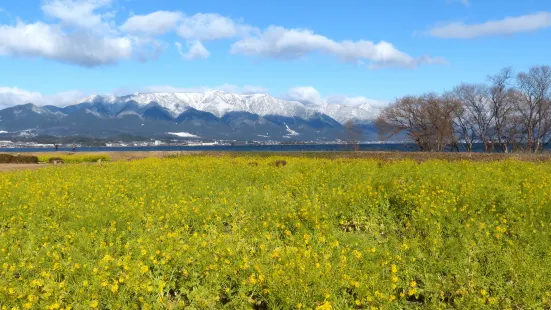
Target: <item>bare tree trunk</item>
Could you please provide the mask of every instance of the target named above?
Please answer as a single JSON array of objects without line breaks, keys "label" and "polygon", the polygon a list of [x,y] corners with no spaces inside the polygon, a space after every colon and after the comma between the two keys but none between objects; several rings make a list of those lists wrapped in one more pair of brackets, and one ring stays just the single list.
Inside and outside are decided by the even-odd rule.
[{"label": "bare tree trunk", "polygon": [[503,152],[505,153],[509,153],[509,148],[507,143],[506,142],[501,144],[502,146]]}]

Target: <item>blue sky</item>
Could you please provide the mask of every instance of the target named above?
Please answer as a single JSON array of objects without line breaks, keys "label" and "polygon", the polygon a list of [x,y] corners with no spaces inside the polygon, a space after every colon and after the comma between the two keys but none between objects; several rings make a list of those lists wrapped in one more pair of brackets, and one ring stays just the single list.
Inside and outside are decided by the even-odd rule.
[{"label": "blue sky", "polygon": [[551,0],[506,1],[484,0],[293,1],[287,0],[269,1],[93,0],[20,0],[0,2],[0,107],[30,101],[40,104],[68,104],[85,95],[155,91],[192,91],[216,89],[238,92],[267,92],[279,97],[317,101],[333,97],[386,102],[407,94],[446,90],[462,82],[483,82],[488,74],[497,73],[503,66],[511,66],[519,72],[533,65],[549,64],[551,45]]}]

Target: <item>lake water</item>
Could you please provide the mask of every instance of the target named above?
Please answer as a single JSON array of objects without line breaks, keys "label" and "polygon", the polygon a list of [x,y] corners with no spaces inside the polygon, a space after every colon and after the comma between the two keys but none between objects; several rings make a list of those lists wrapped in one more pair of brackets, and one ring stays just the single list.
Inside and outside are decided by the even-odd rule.
[{"label": "lake water", "polygon": [[[313,144],[311,145],[245,145],[231,146],[227,145],[209,146],[169,146],[119,147],[78,147],[75,152],[101,152],[124,151],[209,151],[232,152],[289,152],[332,151],[352,151],[352,145],[334,144]],[[393,144],[388,143],[386,144],[360,144],[358,148],[362,151],[399,151],[404,152],[417,150],[414,144],[397,143]],[[0,148],[0,152],[55,152],[55,148]],[[474,145],[474,151],[479,152],[483,151],[482,145]],[[72,152],[71,148],[61,148],[57,151],[62,152]]]}]

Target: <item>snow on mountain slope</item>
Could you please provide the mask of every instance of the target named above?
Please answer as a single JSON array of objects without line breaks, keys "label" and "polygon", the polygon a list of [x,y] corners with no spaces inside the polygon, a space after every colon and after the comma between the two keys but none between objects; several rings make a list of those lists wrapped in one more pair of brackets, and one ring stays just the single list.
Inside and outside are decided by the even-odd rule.
[{"label": "snow on mountain slope", "polygon": [[299,135],[299,133],[289,128],[290,127],[286,124],[285,124],[287,132],[289,133],[287,134],[291,136],[298,135]]},{"label": "snow on mountain slope", "polygon": [[[121,112],[127,103],[134,102],[141,106],[155,103],[166,109],[175,117],[179,115],[188,109],[193,108],[200,111],[209,112],[220,118],[229,112],[246,112],[262,116],[271,115],[277,115],[287,117],[299,117],[305,119],[309,119],[321,113],[328,115],[342,124],[351,119],[358,121],[367,121],[375,119],[378,113],[378,109],[372,107],[369,103],[351,104],[338,104],[326,103],[314,105],[306,105],[296,101],[288,101],[265,94],[237,94],[220,91],[210,91],[203,93],[137,93],[120,97],[112,96],[93,96],[82,99],[78,103],[102,103],[107,104],[109,110],[114,114]],[[129,110],[122,113],[129,114]]]},{"label": "snow on mountain slope", "polygon": [[168,132],[167,134],[172,135],[179,136],[177,137],[192,138],[198,138],[199,136],[186,132]]}]

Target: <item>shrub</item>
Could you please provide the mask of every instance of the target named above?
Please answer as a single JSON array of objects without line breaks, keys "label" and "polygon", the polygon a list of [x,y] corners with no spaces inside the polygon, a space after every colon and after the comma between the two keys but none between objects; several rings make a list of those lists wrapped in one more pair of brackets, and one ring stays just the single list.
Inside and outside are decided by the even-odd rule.
[{"label": "shrub", "polygon": [[46,163],[51,163],[55,160],[70,164],[83,163],[95,163],[100,159],[104,162],[109,161],[109,157],[105,154],[80,154],[68,153],[68,154],[52,156],[48,155],[39,156],[39,161]]},{"label": "shrub", "polygon": [[49,158],[48,162],[50,163],[54,163],[54,161],[63,163],[64,162],[62,158],[58,157],[53,157]]},{"label": "shrub", "polygon": [[282,167],[286,165],[287,164],[286,160],[277,160],[275,161],[271,164],[277,167]]},{"label": "shrub", "polygon": [[38,157],[30,155],[14,155],[16,156],[9,154],[0,154],[0,163],[19,163],[23,164],[26,163],[30,164],[39,162]]}]

